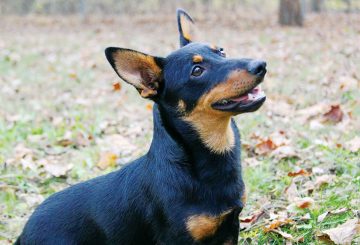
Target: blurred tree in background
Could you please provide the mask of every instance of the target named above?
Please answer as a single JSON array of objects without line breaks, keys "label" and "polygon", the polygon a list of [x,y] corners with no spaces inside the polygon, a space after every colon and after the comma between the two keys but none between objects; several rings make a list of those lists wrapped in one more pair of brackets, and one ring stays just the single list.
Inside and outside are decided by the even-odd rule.
[{"label": "blurred tree in background", "polygon": [[303,13],[303,9],[301,5],[301,1],[299,0],[280,0],[279,15],[279,22],[281,25],[285,25],[302,26],[304,17]]},{"label": "blurred tree in background", "polygon": [[[202,11],[206,11],[211,8],[232,10],[236,11],[236,6],[244,6],[256,8],[260,11],[265,10],[263,9],[277,11],[278,3],[281,2],[280,6],[287,6],[287,10],[283,12],[284,18],[290,14],[291,9],[300,4],[302,13],[305,13],[305,9],[317,12],[324,10],[329,11],[335,11],[358,12],[360,9],[360,1],[350,0],[273,0],[266,1],[260,0],[229,0],[225,1],[219,0],[144,0],[141,1],[137,0],[103,0],[101,1],[91,0],[6,0],[0,0],[0,14],[14,14],[18,15],[33,14],[78,14],[82,15],[91,14],[103,14],[140,13],[146,13],[152,11],[161,9],[162,12],[173,12],[175,7],[180,7]],[[298,14],[297,18],[299,22],[301,18]]]}]

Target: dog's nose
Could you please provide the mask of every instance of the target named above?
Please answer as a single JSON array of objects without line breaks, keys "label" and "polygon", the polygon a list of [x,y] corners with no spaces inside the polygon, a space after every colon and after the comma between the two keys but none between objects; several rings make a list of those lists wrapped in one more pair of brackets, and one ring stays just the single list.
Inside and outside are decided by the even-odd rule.
[{"label": "dog's nose", "polygon": [[261,60],[252,60],[248,65],[248,69],[247,67],[248,72],[252,74],[252,75],[261,76],[265,74],[266,72],[266,62]]}]

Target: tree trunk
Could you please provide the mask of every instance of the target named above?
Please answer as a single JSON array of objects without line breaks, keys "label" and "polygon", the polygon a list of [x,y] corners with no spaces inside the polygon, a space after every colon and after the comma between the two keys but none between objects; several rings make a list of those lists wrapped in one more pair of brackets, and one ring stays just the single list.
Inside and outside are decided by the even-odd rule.
[{"label": "tree trunk", "polygon": [[317,12],[318,13],[322,11],[323,7],[323,0],[312,0],[311,3],[311,9],[313,12]]},{"label": "tree trunk", "polygon": [[279,22],[281,25],[302,26],[303,24],[303,9],[302,9],[300,0],[280,0],[279,18]]},{"label": "tree trunk", "polygon": [[344,0],[346,4],[347,8],[345,11],[346,13],[350,13],[351,11],[351,6],[352,8],[351,4],[351,0]]}]

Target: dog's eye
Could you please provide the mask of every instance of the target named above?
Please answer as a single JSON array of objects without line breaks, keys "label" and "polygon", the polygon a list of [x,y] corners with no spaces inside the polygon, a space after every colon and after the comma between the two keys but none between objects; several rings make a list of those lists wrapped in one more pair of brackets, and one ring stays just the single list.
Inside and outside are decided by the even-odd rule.
[{"label": "dog's eye", "polygon": [[204,70],[205,69],[199,66],[195,66],[192,71],[191,74],[193,76],[197,77],[201,75],[203,72]]},{"label": "dog's eye", "polygon": [[223,48],[219,48],[218,51],[219,55],[223,57],[226,57],[226,54]]}]

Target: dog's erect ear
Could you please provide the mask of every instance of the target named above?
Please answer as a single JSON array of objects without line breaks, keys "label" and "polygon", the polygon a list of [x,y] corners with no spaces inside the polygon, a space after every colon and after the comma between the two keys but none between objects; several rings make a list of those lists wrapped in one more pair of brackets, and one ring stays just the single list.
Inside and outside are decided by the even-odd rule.
[{"label": "dog's erect ear", "polygon": [[178,28],[180,36],[180,47],[182,47],[192,42],[195,29],[194,27],[194,23],[192,19],[185,11],[181,9],[177,9],[177,16]]},{"label": "dog's erect ear", "polygon": [[142,97],[147,98],[152,98],[158,94],[158,90],[162,79],[162,74],[163,58],[151,56],[140,52],[128,49],[110,47],[105,50],[106,57],[116,72],[123,80],[132,85],[136,88]]}]

